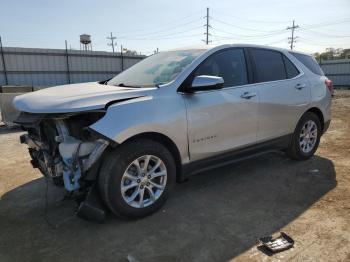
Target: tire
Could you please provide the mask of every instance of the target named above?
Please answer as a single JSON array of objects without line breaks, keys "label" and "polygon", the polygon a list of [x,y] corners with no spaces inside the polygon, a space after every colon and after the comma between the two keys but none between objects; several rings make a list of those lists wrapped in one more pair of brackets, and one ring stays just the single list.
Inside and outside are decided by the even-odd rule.
[{"label": "tire", "polygon": [[[140,218],[151,214],[158,210],[166,201],[176,181],[176,166],[173,157],[166,147],[155,141],[147,139],[139,139],[123,144],[114,150],[107,155],[103,161],[98,182],[101,195],[104,202],[116,216],[128,218]],[[148,171],[144,167],[148,160]],[[131,185],[130,189],[122,190],[127,188]],[[142,202],[140,196],[143,195]],[[153,173],[151,171],[155,169]]]},{"label": "tire", "polygon": [[[317,149],[319,144],[322,132],[320,120],[317,115],[311,112],[306,112],[299,121],[292,137],[290,145],[287,151],[287,155],[293,159],[298,160],[306,160],[313,156]],[[307,131],[310,126],[312,130]]]}]

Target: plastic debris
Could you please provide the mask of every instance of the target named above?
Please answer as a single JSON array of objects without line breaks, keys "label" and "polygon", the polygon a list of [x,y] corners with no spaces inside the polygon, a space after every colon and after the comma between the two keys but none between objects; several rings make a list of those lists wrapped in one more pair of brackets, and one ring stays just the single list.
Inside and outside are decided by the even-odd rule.
[{"label": "plastic debris", "polygon": [[308,171],[311,173],[319,173],[319,169],[313,169]]},{"label": "plastic debris", "polygon": [[293,247],[294,243],[294,240],[284,232],[281,232],[279,237],[273,238],[272,236],[260,238],[259,240],[259,244],[258,249],[267,255],[271,256],[275,253],[283,251]]},{"label": "plastic debris", "polygon": [[129,254],[128,253],[127,260],[129,262],[139,262],[135,257]]}]

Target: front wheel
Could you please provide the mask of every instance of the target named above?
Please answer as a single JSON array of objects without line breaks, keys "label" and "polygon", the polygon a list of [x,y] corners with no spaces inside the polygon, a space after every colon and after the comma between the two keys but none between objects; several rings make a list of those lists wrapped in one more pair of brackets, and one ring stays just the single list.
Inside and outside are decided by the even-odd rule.
[{"label": "front wheel", "polygon": [[175,183],[176,179],[176,173],[174,160],[170,152],[161,144],[151,140],[139,139],[122,145],[107,156],[103,163],[99,178],[99,187],[103,200],[113,213],[120,216],[134,218],[146,216],[158,210],[165,202],[168,197],[169,192]]},{"label": "front wheel", "polygon": [[298,160],[305,160],[311,157],[316,151],[318,147],[320,140],[322,130],[321,129],[321,124],[318,116],[311,112],[306,112],[300,120],[296,128],[294,133],[289,147],[286,153],[292,158]]}]

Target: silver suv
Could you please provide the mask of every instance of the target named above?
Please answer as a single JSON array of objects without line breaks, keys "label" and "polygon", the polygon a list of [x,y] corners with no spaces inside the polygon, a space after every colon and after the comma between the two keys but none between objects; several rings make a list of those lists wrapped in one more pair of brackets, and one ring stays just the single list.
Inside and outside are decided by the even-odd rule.
[{"label": "silver suv", "polygon": [[46,177],[81,199],[79,210],[85,210],[92,206],[89,198],[97,199],[96,194],[100,196],[105,206],[115,214],[126,217],[143,217],[157,210],[163,205],[176,181],[183,181],[187,175],[223,165],[271,150],[282,150],[293,159],[302,160],[310,158],[315,152],[319,144],[321,135],[327,130],[331,117],[331,104],[332,82],[326,78],[314,58],[306,54],[287,50],[253,45],[223,45],[211,48],[200,47],[162,52],[149,57],[107,81],[59,86],[19,96],[14,101],[15,107],[22,112],[16,121],[29,133],[21,137],[21,142],[28,144],[33,166],[39,169]]}]

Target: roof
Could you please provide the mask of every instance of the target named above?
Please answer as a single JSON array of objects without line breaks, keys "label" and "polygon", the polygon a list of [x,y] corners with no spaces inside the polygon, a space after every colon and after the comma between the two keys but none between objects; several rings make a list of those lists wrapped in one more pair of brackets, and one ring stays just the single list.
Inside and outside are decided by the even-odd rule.
[{"label": "roof", "polygon": [[[291,50],[283,48],[276,47],[264,45],[246,44],[242,43],[238,43],[236,44],[232,44],[212,45],[201,45],[187,46],[169,50],[169,51],[188,50],[200,49],[207,50],[214,48],[220,49],[224,48],[233,47],[246,47],[265,48],[275,50],[283,52],[290,52]],[[292,50],[292,52],[297,53],[298,53],[310,56],[310,54],[298,51]]]}]

